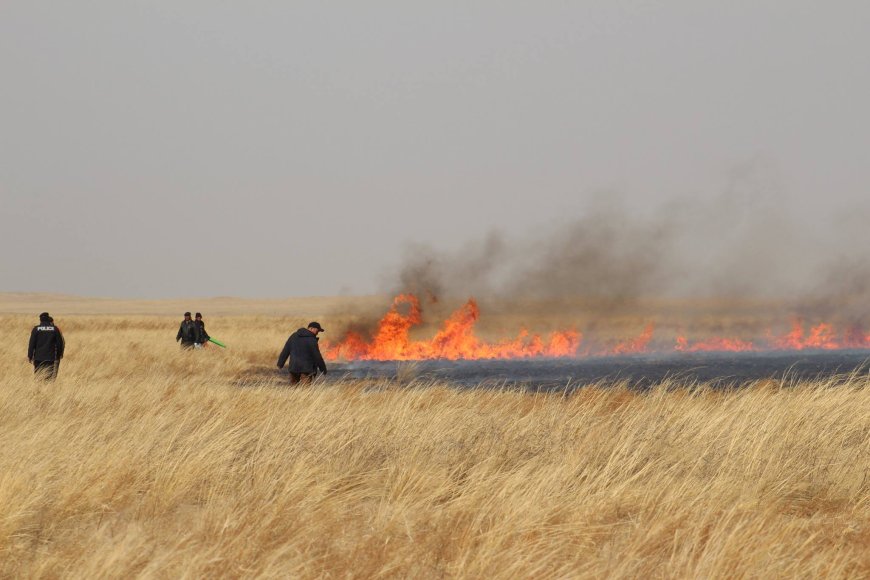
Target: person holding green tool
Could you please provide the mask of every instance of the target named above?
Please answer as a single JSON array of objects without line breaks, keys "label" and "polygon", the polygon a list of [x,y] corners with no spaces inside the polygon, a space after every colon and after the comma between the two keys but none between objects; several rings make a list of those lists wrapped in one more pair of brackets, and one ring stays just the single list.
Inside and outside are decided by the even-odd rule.
[{"label": "person holding green tool", "polygon": [[202,315],[200,312],[196,312],[194,323],[196,327],[196,336],[197,340],[196,344],[196,348],[201,348],[206,346],[208,342],[209,342],[226,349],[226,345],[219,341],[209,336],[209,335],[206,331]]},{"label": "person holding green tool", "polygon": [[196,312],[194,323],[196,330],[195,348],[201,348],[207,345],[207,343],[210,339],[210,337],[206,331],[201,312]]}]

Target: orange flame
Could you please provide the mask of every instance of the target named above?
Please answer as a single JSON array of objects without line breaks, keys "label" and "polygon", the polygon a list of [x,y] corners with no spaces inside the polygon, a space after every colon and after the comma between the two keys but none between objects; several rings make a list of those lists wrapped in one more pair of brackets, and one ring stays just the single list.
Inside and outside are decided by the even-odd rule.
[{"label": "orange flame", "polygon": [[781,350],[790,350],[823,349],[827,350],[844,348],[837,339],[836,334],[832,325],[827,323],[822,323],[810,328],[809,334],[805,336],[802,322],[799,319],[792,322],[792,330],[788,333],[779,337],[774,337],[771,341],[771,345],[774,349]]},{"label": "orange flame", "polygon": [[[339,344],[325,348],[325,357],[332,359],[343,358],[349,360],[415,360],[438,359],[459,360],[507,358],[548,357],[562,357],[575,355],[582,339],[581,333],[573,330],[558,331],[550,334],[546,341],[539,335],[531,335],[524,329],[513,339],[491,343],[482,340],[475,335],[474,327],[479,317],[479,309],[475,300],[471,299],[448,318],[432,339],[424,341],[412,341],[409,335],[411,328],[423,322],[418,297],[408,294],[396,296],[391,308],[381,320],[371,340],[367,342],[358,334],[349,332]],[[408,312],[403,315],[400,311],[401,305],[407,305]]]},{"label": "orange flame", "polygon": [[[422,310],[418,298],[411,294],[402,294],[395,297],[390,308],[380,321],[370,340],[357,333],[349,332],[338,344],[323,347],[327,359],[398,361],[436,359],[459,360],[525,358],[534,357],[608,356],[645,353],[651,352],[654,325],[650,324],[637,336],[608,347],[589,346],[579,353],[583,335],[575,330],[562,330],[551,333],[546,338],[523,329],[513,338],[494,342],[483,341],[475,333],[475,326],[480,316],[479,308],[473,297],[451,314],[430,340],[411,340],[410,331],[423,322]],[[713,337],[692,342],[682,335],[676,337],[673,350],[680,352],[739,352],[772,350],[839,349],[848,348],[863,349],[870,348],[870,336],[857,326],[850,327],[840,335],[832,324],[823,322],[806,329],[800,320],[794,320],[790,331],[781,335],[767,334],[767,339],[757,342],[730,337]]]},{"label": "orange flame", "polygon": [[870,334],[866,334],[860,326],[856,325],[852,325],[845,331],[842,343],[845,348],[866,348],[870,347]]}]

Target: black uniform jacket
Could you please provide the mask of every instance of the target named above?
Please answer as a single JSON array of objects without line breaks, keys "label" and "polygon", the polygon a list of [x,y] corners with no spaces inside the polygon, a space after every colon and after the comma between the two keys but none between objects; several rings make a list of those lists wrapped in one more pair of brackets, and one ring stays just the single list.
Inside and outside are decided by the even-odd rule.
[{"label": "black uniform jacket", "polygon": [[204,321],[196,321],[195,319],[194,323],[196,326],[197,334],[197,338],[195,342],[202,343],[207,343],[210,337],[205,329]]},{"label": "black uniform jacket", "polygon": [[278,367],[282,369],[289,356],[290,362],[289,371],[295,373],[313,374],[317,368],[323,373],[328,372],[325,363],[319,349],[318,339],[312,332],[305,328],[301,328],[289,337],[278,359]]},{"label": "black uniform jacket", "polygon": [[52,324],[41,324],[32,328],[28,350],[28,358],[32,361],[53,361],[62,359],[64,354],[65,342],[60,330]]},{"label": "black uniform jacket", "polygon": [[184,344],[192,344],[197,342],[198,331],[194,321],[183,320],[181,324],[175,340],[180,341]]}]

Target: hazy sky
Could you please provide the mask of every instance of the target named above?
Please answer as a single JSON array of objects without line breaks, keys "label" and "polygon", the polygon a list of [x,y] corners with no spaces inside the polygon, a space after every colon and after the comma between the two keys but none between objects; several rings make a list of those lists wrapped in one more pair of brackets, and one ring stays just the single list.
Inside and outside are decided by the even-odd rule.
[{"label": "hazy sky", "polygon": [[47,2],[2,0],[0,14],[0,291],[43,291],[105,296],[278,296],[375,292],[412,242],[451,251],[495,228],[524,235],[583,212],[590,197],[616,191],[632,204],[650,208],[674,197],[718,197],[747,171],[758,188],[772,190],[812,227],[819,208],[848,207],[867,197],[870,174],[870,7],[866,2],[747,1],[717,2],[330,2],[104,1]]}]

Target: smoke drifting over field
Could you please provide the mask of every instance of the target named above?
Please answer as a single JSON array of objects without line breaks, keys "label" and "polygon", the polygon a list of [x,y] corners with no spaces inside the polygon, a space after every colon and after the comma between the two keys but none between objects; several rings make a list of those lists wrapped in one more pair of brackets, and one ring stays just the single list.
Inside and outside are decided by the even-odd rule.
[{"label": "smoke drifting over field", "polygon": [[391,290],[417,293],[422,296],[514,300],[530,299],[558,304],[561,300],[581,297],[597,300],[604,309],[617,309],[642,297],[738,297],[783,299],[794,305],[795,313],[844,314],[843,307],[854,310],[851,316],[858,316],[870,297],[870,241],[865,224],[866,208],[851,208],[848,219],[834,213],[806,223],[790,216],[789,208],[780,198],[755,196],[752,191],[724,196],[713,202],[678,200],[650,212],[636,211],[615,197],[593,204],[578,219],[537,228],[534,234],[520,238],[496,231],[452,254],[420,246],[410,248],[398,274],[398,285]]}]

